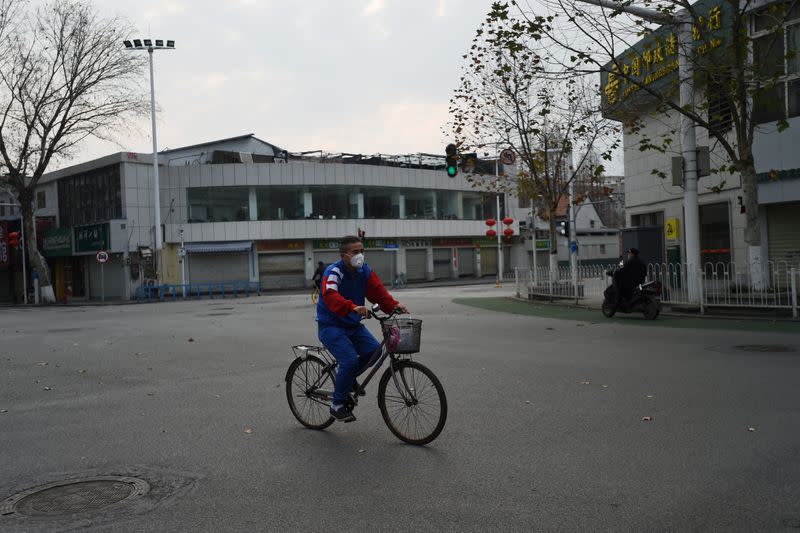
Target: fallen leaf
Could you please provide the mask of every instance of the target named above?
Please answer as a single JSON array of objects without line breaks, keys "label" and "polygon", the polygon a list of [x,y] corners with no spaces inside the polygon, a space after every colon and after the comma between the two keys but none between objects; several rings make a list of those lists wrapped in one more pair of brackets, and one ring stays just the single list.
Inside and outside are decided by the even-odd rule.
[{"label": "fallen leaf", "polygon": [[48,366],[49,363],[47,362],[37,362],[36,365],[39,366],[43,367]]},{"label": "fallen leaf", "polygon": [[644,416],[642,419],[642,421],[649,422],[653,421],[653,417],[649,416]]},{"label": "fallen leaf", "polygon": [[249,427],[250,426],[245,426],[244,429],[244,433],[248,434],[252,434],[253,432],[253,428]]},{"label": "fallen leaf", "polygon": [[528,401],[525,401],[526,404],[530,404],[532,402]]},{"label": "fallen leaf", "polygon": [[80,374],[84,374],[88,371],[85,369],[81,369],[77,371],[79,372],[78,373]]},{"label": "fallen leaf", "polygon": [[218,395],[214,395],[216,399],[217,397],[218,399],[222,396]]},{"label": "fallen leaf", "polygon": [[194,342],[194,339],[192,338],[188,338],[188,342]]},{"label": "fallen leaf", "polygon": [[79,346],[79,344],[77,343],[73,343],[73,346]]},{"label": "fallen leaf", "polygon": [[555,329],[551,327],[548,327],[544,329],[552,331]]},{"label": "fallen leaf", "polygon": [[602,385],[603,390],[604,389],[607,389],[608,387],[608,385]]},{"label": "fallen leaf", "polygon": [[366,450],[364,449],[360,449],[359,448],[358,453],[365,453]]},{"label": "fallen leaf", "polygon": [[147,396],[152,397],[156,395],[153,393],[147,393]]},{"label": "fallen leaf", "polygon": [[650,399],[654,398],[654,396],[652,395],[647,395],[647,398]]},{"label": "fallen leaf", "polygon": [[51,387],[47,386],[46,386],[42,389],[45,391],[51,391],[52,389]]},{"label": "fallen leaf", "polygon": [[756,430],[756,428],[754,427],[749,427],[748,430],[750,432],[755,432]]},{"label": "fallen leaf", "polygon": [[0,414],[4,414],[8,412],[8,409],[0,409]]},{"label": "fallen leaf", "polygon": [[580,383],[583,385],[589,385],[592,383],[588,380],[585,380]]}]

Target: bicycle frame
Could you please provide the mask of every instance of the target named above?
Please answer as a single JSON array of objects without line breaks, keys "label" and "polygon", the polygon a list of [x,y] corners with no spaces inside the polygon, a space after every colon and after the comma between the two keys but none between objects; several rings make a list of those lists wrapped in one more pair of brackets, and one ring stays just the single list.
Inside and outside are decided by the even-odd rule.
[{"label": "bicycle frame", "polygon": [[[389,367],[393,381],[404,402],[411,404],[414,400],[407,397],[405,391],[412,391],[402,374],[399,375],[403,385],[402,388],[397,378],[398,372],[396,372],[394,367],[396,362],[399,358],[396,354],[392,354],[385,349],[386,343],[385,338],[372,354],[367,365],[371,370],[359,387],[359,392],[363,391],[381,367],[386,359],[390,357],[390,363]],[[294,346],[293,350],[301,349],[307,353],[313,351],[324,359],[327,364],[317,379],[312,385],[310,390],[314,391],[311,395],[324,400],[331,401],[333,396],[333,391],[319,390],[320,382],[326,375],[329,370],[332,371],[336,368],[337,364],[335,360],[325,348],[321,348],[304,346]],[[357,405],[358,394],[354,398]]]}]

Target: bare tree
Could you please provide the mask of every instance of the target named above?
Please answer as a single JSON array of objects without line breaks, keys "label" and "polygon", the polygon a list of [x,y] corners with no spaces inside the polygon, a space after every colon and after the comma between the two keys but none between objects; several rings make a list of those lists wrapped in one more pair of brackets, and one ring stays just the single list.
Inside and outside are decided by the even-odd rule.
[{"label": "bare tree", "polygon": [[[597,179],[604,170],[602,165],[594,164],[590,170],[587,155],[597,150],[606,161],[618,143],[619,130],[615,124],[603,118],[599,111],[599,89],[583,76],[560,76],[548,71],[537,51],[536,40],[520,29],[523,19],[500,15],[493,9],[480,27],[467,54],[460,85],[451,99],[452,132],[462,153],[475,151],[484,156],[508,146],[515,152],[518,162],[514,173],[506,173],[496,179],[474,176],[470,178],[473,185],[513,193],[521,198],[534,199],[538,213],[549,221],[550,245],[550,268],[554,273],[557,263],[556,212],[568,192],[569,184],[579,176],[589,175]],[[575,153],[582,154],[573,160]]]},{"label": "bare tree", "polygon": [[27,241],[25,247],[32,267],[39,272],[43,300],[55,301],[48,265],[37,248],[33,221],[35,190],[42,176],[53,163],[70,157],[81,142],[89,136],[112,140],[115,129],[124,126],[126,118],[147,113],[148,107],[142,85],[144,58],[125,52],[120,42],[130,28],[121,19],[101,17],[90,3],[81,1],[55,0],[36,9],[26,9],[19,1],[5,0],[0,5],[4,10],[0,17],[0,31],[6,31],[0,58],[0,159],[8,182],[18,196]]},{"label": "bare tree", "polygon": [[[603,96],[606,109],[618,111],[629,133],[637,135],[640,149],[668,153],[679,135],[674,127],[659,137],[646,136],[640,112],[624,112],[630,100],[638,100],[639,105],[650,110],[650,116],[676,115],[685,117],[708,132],[709,138],[727,157],[712,169],[718,181],[707,190],[718,192],[726,185],[725,175],[738,173],[741,179],[746,217],[745,237],[754,284],[762,283],[761,234],[758,213],[758,187],[753,149],[754,137],[760,127],[782,131],[788,127],[783,95],[784,62],[797,53],[784,49],[784,23],[789,15],[797,16],[798,0],[778,1],[764,8],[755,0],[702,0],[693,4],[686,0],[648,0],[619,2],[619,8],[606,8],[588,5],[581,0],[541,0],[532,2],[495,3],[495,15],[501,18],[512,13],[524,19],[524,33],[539,43],[550,67],[563,73],[601,73],[604,82]],[[707,98],[691,107],[678,102],[677,56],[682,51],[688,58],[697,79]],[[621,11],[631,6],[645,7],[676,19],[682,17],[692,24],[692,39],[687,50],[679,50],[678,26],[669,24],[658,27]],[[754,37],[750,25],[761,32]],[[665,177],[663,172],[653,168],[653,173]],[[778,109],[769,110],[778,101]],[[773,115],[768,125],[766,115]]]}]

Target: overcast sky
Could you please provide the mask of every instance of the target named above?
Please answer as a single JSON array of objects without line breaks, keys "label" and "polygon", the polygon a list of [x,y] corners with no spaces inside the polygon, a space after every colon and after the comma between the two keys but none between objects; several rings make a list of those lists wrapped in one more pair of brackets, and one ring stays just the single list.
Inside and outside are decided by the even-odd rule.
[{"label": "overcast sky", "polygon": [[[122,3],[115,0],[94,0],[103,13],[125,16],[143,36],[176,40],[176,50],[156,52],[156,98],[161,110],[158,116],[158,149],[170,148],[248,133],[293,151],[316,149],[362,153],[443,152],[442,126],[446,121],[449,98],[458,81],[462,57],[491,2],[478,0],[308,0],[303,2],[283,0],[142,0]],[[149,119],[144,120],[135,131],[121,133],[121,140],[126,150],[143,152],[151,151]],[[111,144],[90,141],[77,159],[83,160],[120,150]]]},{"label": "overcast sky", "polygon": [[[172,148],[249,133],[292,151],[319,149],[357,153],[441,153],[448,140],[443,133],[449,99],[459,80],[462,57],[490,7],[490,0],[225,0],[142,0],[122,3],[117,0],[93,0],[103,13],[124,16],[139,31],[138,36],[176,40],[176,50],[156,52],[156,96],[160,109],[158,116],[158,149]],[[149,119],[142,120],[135,129],[119,134],[122,147],[91,140],[72,162],[81,161],[121,150],[151,152]]]}]

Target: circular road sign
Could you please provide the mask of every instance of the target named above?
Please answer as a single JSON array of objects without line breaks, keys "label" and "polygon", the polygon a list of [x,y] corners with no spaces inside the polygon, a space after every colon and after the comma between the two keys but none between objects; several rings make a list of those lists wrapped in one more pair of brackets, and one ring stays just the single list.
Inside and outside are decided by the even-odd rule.
[{"label": "circular road sign", "polygon": [[510,165],[514,164],[516,158],[514,151],[508,148],[501,151],[500,156],[500,162],[505,165]]},{"label": "circular road sign", "polygon": [[107,263],[110,257],[108,253],[108,252],[101,250],[96,253],[96,259],[98,263],[102,264]]}]

